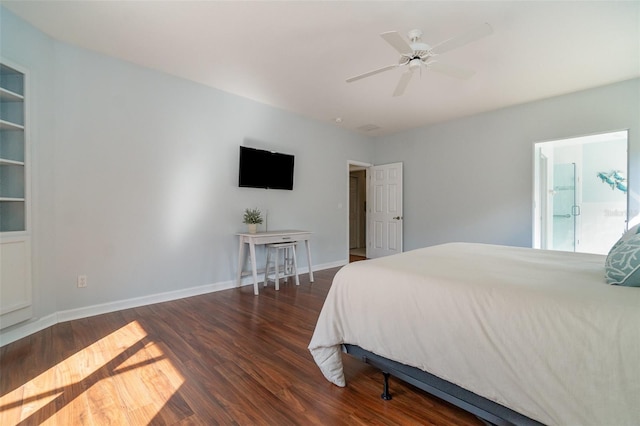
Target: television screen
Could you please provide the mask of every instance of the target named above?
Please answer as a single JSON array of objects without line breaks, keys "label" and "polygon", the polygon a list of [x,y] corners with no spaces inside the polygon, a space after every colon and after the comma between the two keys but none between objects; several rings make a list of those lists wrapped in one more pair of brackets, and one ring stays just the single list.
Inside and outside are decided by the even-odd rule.
[{"label": "television screen", "polygon": [[240,146],[239,177],[239,186],[242,187],[267,188],[266,174],[267,170],[267,161],[270,153],[266,151]]},{"label": "television screen", "polygon": [[241,146],[240,150],[239,173],[239,186],[244,187],[263,188],[293,190],[293,184],[294,160],[294,155],[285,154]]},{"label": "television screen", "polygon": [[294,156],[280,153],[272,153],[270,160],[270,164],[268,172],[269,176],[268,182],[268,188],[289,190],[293,189]]}]

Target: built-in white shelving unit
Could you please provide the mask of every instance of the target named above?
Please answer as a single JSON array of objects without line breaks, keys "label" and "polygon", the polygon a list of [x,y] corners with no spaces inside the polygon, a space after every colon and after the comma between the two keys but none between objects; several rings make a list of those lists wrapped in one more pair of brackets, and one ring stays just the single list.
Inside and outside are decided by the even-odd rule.
[{"label": "built-in white shelving unit", "polygon": [[19,67],[0,59],[0,295],[0,328],[5,328],[32,317],[31,252],[31,238],[29,226],[29,210],[28,145],[26,112],[27,94],[27,71]]}]

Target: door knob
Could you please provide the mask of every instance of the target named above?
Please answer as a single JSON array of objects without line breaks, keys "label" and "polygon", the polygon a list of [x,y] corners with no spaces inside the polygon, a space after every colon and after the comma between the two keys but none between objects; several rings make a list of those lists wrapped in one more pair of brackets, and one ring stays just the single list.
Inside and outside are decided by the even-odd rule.
[{"label": "door knob", "polygon": [[401,216],[397,216],[392,218],[395,220],[399,220],[403,218]]}]

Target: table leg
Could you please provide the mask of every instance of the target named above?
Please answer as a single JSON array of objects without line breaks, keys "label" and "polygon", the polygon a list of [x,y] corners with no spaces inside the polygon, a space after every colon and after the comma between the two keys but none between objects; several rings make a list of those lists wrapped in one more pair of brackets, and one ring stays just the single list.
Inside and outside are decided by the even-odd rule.
[{"label": "table leg", "polygon": [[314,280],[312,268],[311,251],[310,246],[310,241],[307,239],[305,242],[307,254],[309,277],[310,282],[314,282]]},{"label": "table leg", "polygon": [[258,286],[257,269],[255,250],[255,246],[253,242],[249,242],[250,254],[251,258],[252,272],[253,278],[254,294],[257,295],[259,294]]},{"label": "table leg", "polygon": [[242,237],[240,237],[239,252],[238,257],[238,261],[237,278],[236,287],[240,287],[241,286],[241,282],[242,274],[244,268],[245,260],[244,246],[245,244]]}]

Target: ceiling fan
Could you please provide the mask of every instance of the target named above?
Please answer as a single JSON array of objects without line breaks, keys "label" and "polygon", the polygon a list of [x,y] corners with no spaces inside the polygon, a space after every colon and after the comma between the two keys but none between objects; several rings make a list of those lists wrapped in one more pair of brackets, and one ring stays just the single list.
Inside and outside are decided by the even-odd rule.
[{"label": "ceiling fan", "polygon": [[459,36],[444,41],[434,46],[429,45],[421,41],[423,32],[417,29],[409,31],[408,35],[409,43],[397,31],[391,31],[380,34],[382,38],[401,54],[398,63],[387,66],[352,77],[345,81],[349,83],[399,67],[405,67],[408,69],[402,74],[393,94],[394,98],[403,94],[415,70],[419,69],[422,73],[422,68],[462,79],[468,79],[475,73],[471,70],[450,65],[437,61],[436,56],[462,46],[489,35],[493,32],[492,28],[489,24],[485,23]]}]

